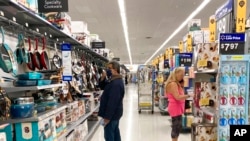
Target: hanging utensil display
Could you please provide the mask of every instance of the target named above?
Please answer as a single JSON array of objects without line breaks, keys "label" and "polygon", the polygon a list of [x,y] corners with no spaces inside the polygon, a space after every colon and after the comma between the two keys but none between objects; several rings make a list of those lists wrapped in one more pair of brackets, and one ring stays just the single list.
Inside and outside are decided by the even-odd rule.
[{"label": "hanging utensil display", "polygon": [[40,61],[42,68],[47,69],[45,70],[50,69],[50,62],[48,56],[48,55],[45,49],[46,47],[46,41],[45,37],[42,37],[42,42],[43,46],[41,55],[40,56]]},{"label": "hanging utensil display", "polygon": [[42,68],[42,64],[41,66],[40,60],[41,56],[38,50],[38,46],[39,42],[38,43],[38,38],[35,38],[35,48],[34,52],[32,56],[32,60],[33,64],[37,69],[41,70]]},{"label": "hanging utensil display", "polygon": [[17,74],[17,65],[16,58],[13,52],[9,46],[5,43],[4,32],[3,26],[2,28],[1,26],[0,31],[2,35],[2,41],[0,49],[0,65],[4,72],[8,73],[12,72],[15,77]]},{"label": "hanging utensil display", "polygon": [[31,70],[34,71],[35,70],[35,66],[33,61],[35,60],[31,58],[34,58],[34,55],[31,51],[31,47],[32,47],[31,43],[31,39],[29,38],[28,37],[29,50],[28,49],[29,52],[27,57],[28,57],[30,61],[27,63],[27,67]]},{"label": "hanging utensil display", "polygon": [[17,48],[15,52],[15,54],[17,58],[17,62],[18,64],[27,63],[30,61],[28,57],[28,52],[25,48],[25,40],[23,34],[19,33],[21,34],[18,34],[18,43],[16,47]]},{"label": "hanging utensil display", "polygon": [[55,53],[52,59],[52,61],[53,65],[57,68],[61,68],[62,64],[62,60],[60,56],[58,54],[57,46],[55,42],[54,46],[55,50]]}]

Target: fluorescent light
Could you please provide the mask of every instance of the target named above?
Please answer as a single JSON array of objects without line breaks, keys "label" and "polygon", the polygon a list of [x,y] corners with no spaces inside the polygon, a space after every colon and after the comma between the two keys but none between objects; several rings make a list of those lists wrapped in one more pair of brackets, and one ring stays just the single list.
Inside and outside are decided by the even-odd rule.
[{"label": "fluorescent light", "polygon": [[132,61],[130,46],[129,38],[128,33],[127,19],[126,16],[125,4],[124,0],[118,0],[119,10],[120,8],[120,14],[122,22],[123,29],[125,38],[126,46],[127,48],[128,54],[130,61],[131,66],[133,64]]},{"label": "fluorescent light", "polygon": [[187,25],[189,21],[195,17],[204,7],[205,9],[205,6],[212,0],[203,0],[203,1],[196,10],[192,12],[184,22],[169,36],[164,42],[153,54],[148,60],[144,63],[145,65],[150,62],[155,55],[166,45],[169,41]]}]

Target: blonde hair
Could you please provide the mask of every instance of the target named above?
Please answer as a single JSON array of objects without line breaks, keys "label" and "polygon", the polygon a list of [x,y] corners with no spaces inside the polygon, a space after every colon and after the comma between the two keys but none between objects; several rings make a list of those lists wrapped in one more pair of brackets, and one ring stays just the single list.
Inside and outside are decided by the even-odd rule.
[{"label": "blonde hair", "polygon": [[176,76],[179,72],[183,71],[181,72],[185,72],[184,68],[182,67],[178,67],[174,69],[170,74],[165,84],[166,87],[169,83],[174,82],[175,82],[179,85],[180,85],[178,81],[177,80]]}]

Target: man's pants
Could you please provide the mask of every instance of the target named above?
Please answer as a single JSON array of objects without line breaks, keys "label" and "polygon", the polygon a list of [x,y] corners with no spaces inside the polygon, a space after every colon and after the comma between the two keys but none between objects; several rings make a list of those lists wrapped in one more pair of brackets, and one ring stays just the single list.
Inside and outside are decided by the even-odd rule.
[{"label": "man's pants", "polygon": [[121,141],[121,139],[119,127],[119,120],[113,120],[109,122],[104,128],[104,133],[105,141]]}]

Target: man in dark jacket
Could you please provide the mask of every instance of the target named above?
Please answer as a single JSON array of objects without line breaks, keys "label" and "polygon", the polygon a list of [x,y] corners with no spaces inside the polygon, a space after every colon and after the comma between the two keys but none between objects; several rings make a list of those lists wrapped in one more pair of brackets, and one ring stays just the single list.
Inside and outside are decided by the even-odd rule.
[{"label": "man in dark jacket", "polygon": [[100,102],[100,106],[98,115],[103,118],[104,134],[105,140],[108,141],[121,141],[121,139],[119,127],[119,121],[123,114],[123,100],[125,91],[124,89],[124,85],[122,77],[122,75],[120,75],[120,66],[118,62],[112,61],[108,63],[108,67],[107,72],[103,71],[101,78],[100,86],[103,90],[104,89]]}]

